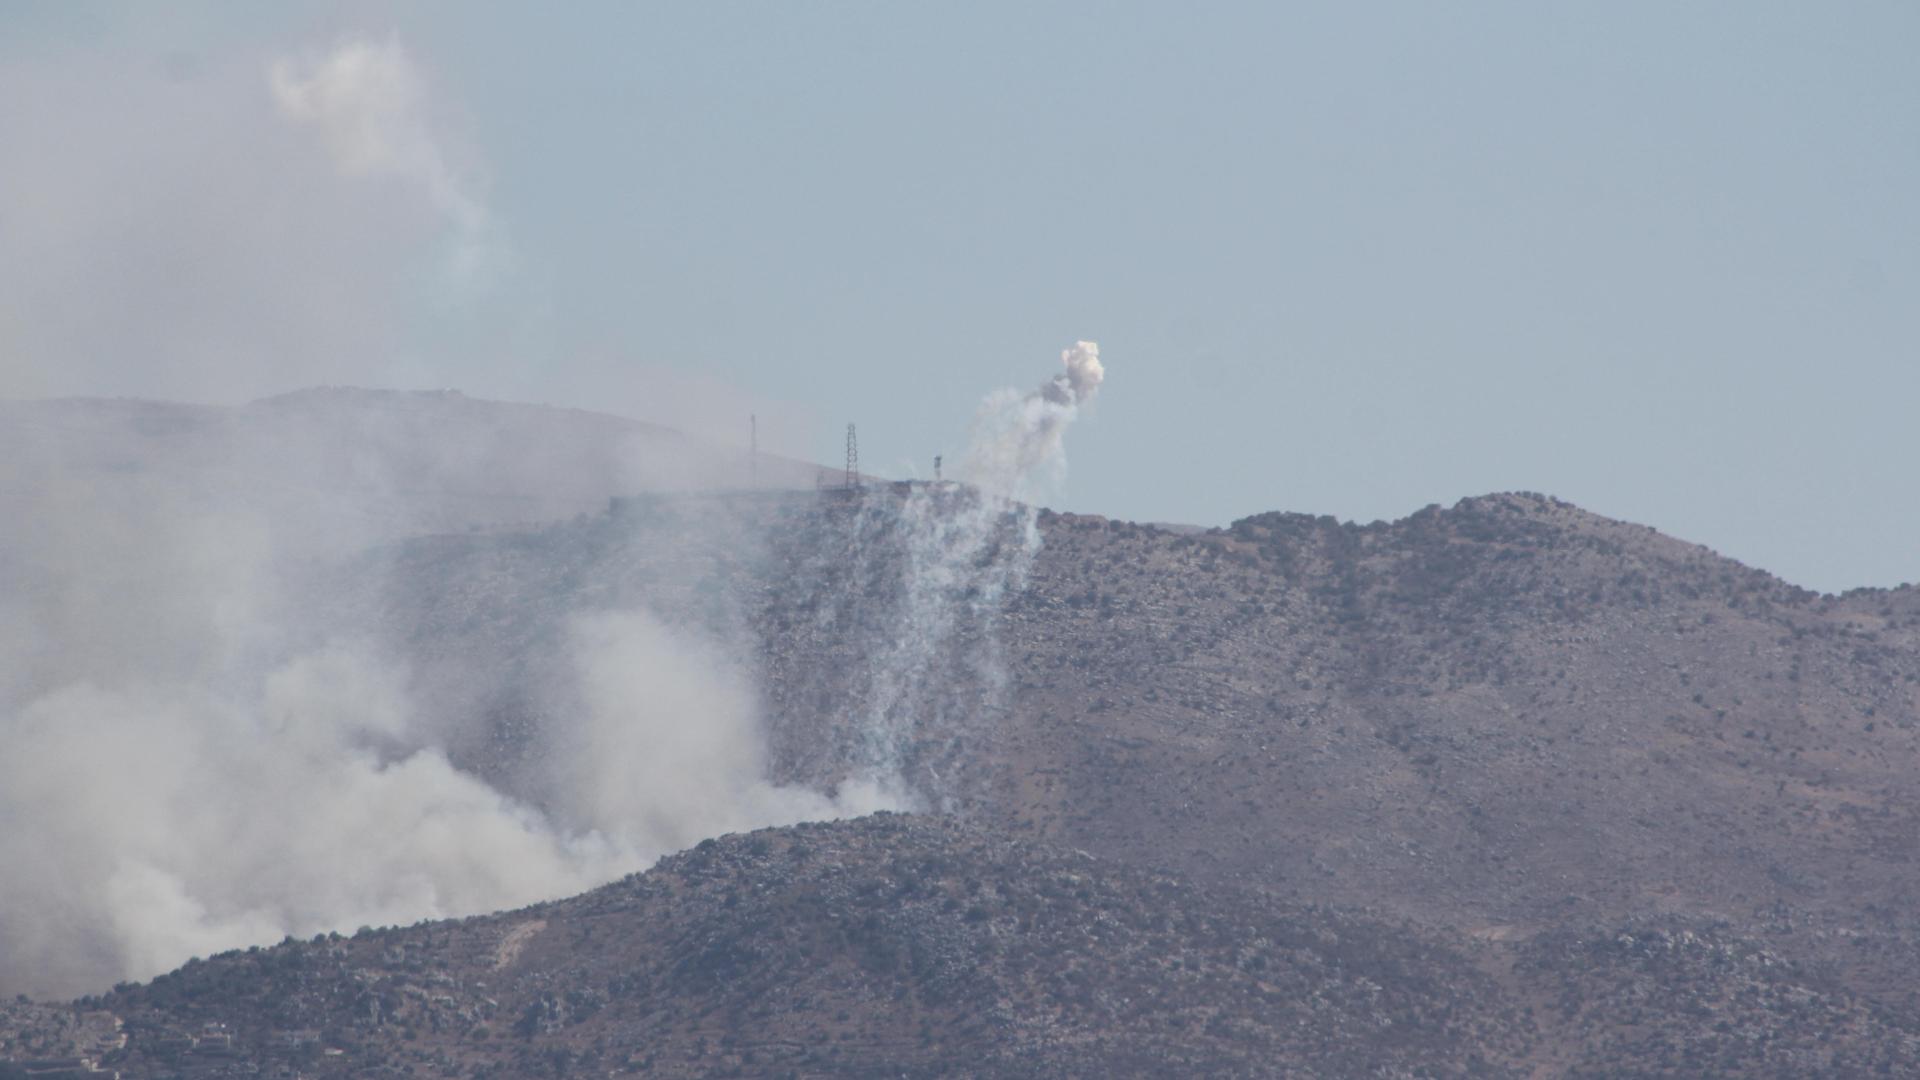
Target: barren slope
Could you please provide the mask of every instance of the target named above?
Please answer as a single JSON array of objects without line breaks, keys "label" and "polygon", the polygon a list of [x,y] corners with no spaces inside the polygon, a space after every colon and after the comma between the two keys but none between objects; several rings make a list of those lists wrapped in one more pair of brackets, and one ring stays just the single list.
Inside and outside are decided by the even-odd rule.
[{"label": "barren slope", "polygon": [[[1666,913],[1727,919],[1809,957],[1857,965],[1858,986],[1905,996],[1897,975],[1915,928],[1915,758],[1920,730],[1920,594],[1911,588],[1819,598],[1696,547],[1539,496],[1503,494],[1366,527],[1274,513],[1194,537],[1098,518],[1043,514],[1043,545],[1023,585],[997,610],[971,608],[930,664],[907,772],[952,805],[1033,836],[1204,880],[1259,885],[1305,901],[1377,906],[1431,924],[1508,933]],[[885,509],[898,493],[872,492],[863,509],[809,497],[668,502],[524,538],[421,542],[399,560],[410,586],[387,617],[428,654],[494,656],[512,675],[493,689],[460,683],[503,733],[532,714],[513,696],[540,682],[543,651],[568,605],[646,605],[754,651],[784,774],[828,783],[845,773],[848,733],[874,706],[869,659],[895,634],[909,560]],[[510,736],[475,756],[512,754]],[[436,663],[426,654],[421,679],[434,686]]]},{"label": "barren slope", "polygon": [[[1492,496],[1370,527],[1275,513],[1195,536],[1089,517],[1043,514],[1032,564],[1016,559],[1017,515],[972,547],[937,531],[957,504],[890,489],[648,498],[537,531],[413,539],[335,572],[326,619],[379,626],[463,764],[524,795],[526,731],[566,708],[567,621],[580,610],[644,608],[752,657],[780,778],[830,786],[858,772],[875,731],[892,736],[902,778],[957,820],[883,818],[730,837],[587,896],[520,912],[226,956],[90,1004],[91,1027],[22,1005],[8,1053],[94,1039],[124,1018],[131,1044],[112,1058],[132,1078],[221,1058],[220,1031],[187,1054],[183,1034],[228,1023],[239,1061],[349,1076],[410,1064],[418,1075],[564,1075],[571,1071],[1061,1074],[1097,1072],[1872,1075],[1920,1069],[1920,1010],[1907,987],[1915,940],[1914,782],[1920,598],[1912,588],[1820,598],[1661,534],[1531,495]],[[930,651],[900,651],[928,594],[945,614]]]},{"label": "barren slope", "polygon": [[706,843],[645,873],[582,896],[518,912],[228,954],[87,1005],[125,1022],[130,1044],[110,1061],[132,1079],[227,1059],[325,1076],[886,1075],[1329,1075],[1520,1076],[1542,1066],[1573,1074],[1845,1075],[1920,1068],[1911,1028],[1762,950],[1707,928],[1671,925],[1521,944],[1449,939],[1376,919],[1286,904],[1253,890],[1211,889],[1077,853],[1008,840],[946,820],[882,817],[766,831]]}]

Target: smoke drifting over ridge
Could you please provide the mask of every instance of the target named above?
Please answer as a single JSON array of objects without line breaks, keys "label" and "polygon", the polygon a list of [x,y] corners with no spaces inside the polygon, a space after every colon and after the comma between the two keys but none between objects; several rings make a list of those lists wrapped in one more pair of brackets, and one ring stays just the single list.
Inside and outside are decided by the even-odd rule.
[{"label": "smoke drifting over ridge", "polygon": [[[825,791],[772,782],[747,642],[639,607],[587,602],[596,564],[553,571],[554,584],[524,594],[560,632],[539,646],[554,661],[534,670],[518,766],[489,763],[486,712],[443,697],[450,683],[514,684],[525,672],[482,670],[443,652],[425,683],[381,615],[389,575],[407,573],[390,541],[523,507],[497,463],[511,444],[521,482],[580,473],[593,443],[541,464],[531,448],[553,449],[557,411],[486,405],[448,394],[400,395],[337,391],[267,401],[238,411],[89,400],[0,407],[0,742],[0,864],[0,991],[58,996],[159,973],[196,954],[326,931],[499,909],[581,890],[717,833],[892,808],[962,809],[976,793],[966,746],[1004,718],[1006,669],[996,632],[1001,604],[1021,586],[1040,541],[1033,505],[965,484],[915,485],[902,500],[860,500],[855,525],[903,560],[882,572],[900,590],[848,714],[853,753]],[[1031,474],[1001,473],[1004,485],[1026,491],[1063,466],[1063,433],[1097,384],[1090,346],[1069,351],[1069,372],[1028,395],[991,395],[1012,410],[984,431],[1018,445],[975,449],[975,457],[1024,464]],[[675,458],[611,432],[602,452],[653,457],[603,474],[617,492],[637,478],[670,490],[711,486],[708,473],[666,474]],[[675,516],[684,548],[755,558],[725,514]],[[488,590],[485,581],[454,577],[439,588]]]},{"label": "smoke drifting over ridge", "polygon": [[[379,543],[445,524],[445,510],[407,464],[423,452],[473,455],[464,473],[438,460],[436,482],[480,491],[498,447],[468,442],[451,420],[477,407],[442,395],[415,395],[419,443],[366,441],[372,411],[395,395],[350,395],[296,438],[257,444],[240,435],[190,435],[211,412],[94,401],[6,407],[0,466],[0,746],[0,991],[62,996],[156,974],[198,954],[315,933],[493,910],[583,890],[719,832],[860,813],[891,804],[870,787],[844,782],[833,796],[767,782],[767,753],[748,667],[721,641],[638,608],[579,607],[557,594],[553,722],[526,733],[541,772],[512,784],[469,751],[480,715],[446,717],[381,626],[389,558]],[[481,410],[525,456],[534,426],[514,436],[517,410]],[[165,455],[131,432],[158,429],[185,445]],[[283,456],[259,472],[239,466],[264,444]],[[287,404],[263,403],[271,432],[287,432]],[[310,459],[329,451],[345,455],[344,475]],[[520,508],[494,475],[506,512]],[[305,481],[291,502],[280,488]]]},{"label": "smoke drifting over ridge", "polygon": [[[235,410],[123,400],[0,404],[0,867],[0,992],[60,996],[159,973],[196,954],[319,932],[495,909],[580,890],[715,832],[860,812],[882,805],[874,791],[842,783],[834,798],[765,781],[765,749],[746,666],[723,644],[635,609],[564,612],[552,693],[568,707],[522,749],[543,768],[510,784],[471,751],[479,716],[450,716],[384,634],[380,613],[386,546],[408,536],[604,509],[608,494],[738,485],[687,444],[579,414],[491,406],[455,396],[333,391],[287,395]],[[381,382],[390,377],[412,316],[401,298],[475,286],[502,264],[502,243],[473,168],[441,127],[423,71],[391,36],[283,57],[211,56],[182,78],[142,80],[138,64],[100,55],[0,64],[0,95],[25,107],[0,110],[0,225],[14,257],[0,262],[0,397],[79,391],[231,400],[308,383]],[[761,476],[811,488],[811,470],[768,460]],[[447,379],[476,365],[466,351],[441,359]]]},{"label": "smoke drifting over ridge", "polygon": [[[909,789],[944,805],[945,780],[903,782],[904,732],[951,742],[980,716],[921,709],[934,691],[922,661],[954,641],[987,675],[1002,672],[990,620],[1038,544],[1031,509],[1005,500],[1059,475],[1061,432],[1099,383],[1098,353],[1089,345],[1040,391],[991,398],[968,475],[991,490],[952,509],[915,497],[907,511],[912,558],[902,644],[879,658],[865,765],[823,791],[771,783],[749,660],[735,643],[636,607],[561,610],[549,685],[540,686],[520,772],[496,769],[475,753],[492,718],[451,709],[389,635],[379,607],[395,544],[408,537],[597,512],[611,493],[738,486],[706,465],[616,449],[589,463],[553,451],[548,437],[575,421],[521,427],[462,397],[336,390],[290,394],[237,409],[87,399],[0,405],[0,867],[0,994],[70,995],[161,972],[196,954],[313,933],[497,909],[579,890],[718,832],[896,807]],[[435,122],[423,73],[394,38],[275,59],[215,57],[157,88],[124,76],[130,65],[91,55],[74,64],[0,65],[0,98],[69,103],[61,115],[0,109],[0,227],[16,257],[0,263],[0,397],[85,392],[231,401],[311,383],[467,382],[474,357],[396,358],[424,283],[468,288],[503,264],[501,234],[474,171]],[[423,427],[414,441],[388,439],[422,401],[488,426]],[[462,671],[458,656],[434,674],[481,683],[514,673]],[[812,489],[810,468],[780,483]]]}]

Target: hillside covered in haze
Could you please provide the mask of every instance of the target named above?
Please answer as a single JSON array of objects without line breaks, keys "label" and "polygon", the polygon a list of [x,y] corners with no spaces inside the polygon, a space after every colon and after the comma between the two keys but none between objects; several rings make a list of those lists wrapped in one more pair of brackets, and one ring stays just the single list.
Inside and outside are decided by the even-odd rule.
[{"label": "hillside covered in haze", "polygon": [[[298,783],[257,794],[267,820],[300,807],[314,827],[171,852],[164,870],[203,913],[120,938],[158,954],[198,942],[295,940],[220,957],[62,1008],[18,1005],[0,1057],[84,1052],[131,1077],[279,1068],[290,1074],[558,1075],[621,1072],[1086,1074],[1167,1071],[1336,1075],[1907,1074],[1920,1062],[1920,1004],[1907,985],[1920,933],[1912,763],[1920,736],[1920,593],[1910,587],[1821,597],[1673,538],[1534,494],[1487,495],[1370,526],[1275,512],[1196,534],[1031,509],[952,483],[816,490],[811,475],[785,489],[630,491],[540,525],[411,529],[271,567],[275,598],[239,650],[216,618],[196,662],[234,685],[245,754],[153,804],[180,807],[228,790],[241,803],[275,755],[311,754]],[[98,702],[48,681],[14,692],[30,748],[71,724],[104,724]],[[376,869],[325,910],[257,885],[260,875],[367,863]],[[512,870],[551,865],[551,882],[616,883],[569,900]],[[42,880],[0,922],[2,937],[54,886]],[[97,856],[107,868],[146,841],[133,832]],[[129,910],[102,901],[96,925],[120,934]],[[465,917],[335,937],[424,914]],[[103,955],[69,965],[77,983],[114,962]],[[720,832],[739,834],[621,876]]]}]

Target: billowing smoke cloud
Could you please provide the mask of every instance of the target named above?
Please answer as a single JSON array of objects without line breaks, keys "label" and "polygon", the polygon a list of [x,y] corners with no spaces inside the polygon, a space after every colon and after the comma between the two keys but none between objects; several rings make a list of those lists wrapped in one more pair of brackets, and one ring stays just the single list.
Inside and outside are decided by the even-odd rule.
[{"label": "billowing smoke cloud", "polygon": [[[302,395],[236,411],[124,401],[0,403],[0,994],[69,995],[155,974],[205,952],[321,932],[490,910],[581,890],[719,831],[863,812],[882,803],[873,788],[841,783],[834,796],[769,784],[755,695],[723,646],[634,609],[558,615],[568,709],[529,735],[541,782],[511,785],[460,752],[460,722],[427,696],[380,622],[380,545],[421,533],[576,513],[640,477],[660,489],[711,486],[713,478],[643,451],[595,461],[580,433],[608,419],[550,416],[522,430],[543,433],[503,452],[480,405],[434,397],[445,438],[401,441],[418,400],[345,393]],[[411,318],[400,304],[450,235],[460,276],[497,266],[500,231],[434,119],[421,71],[395,39],[269,62],[213,58],[179,80],[118,56],[0,64],[0,236],[0,398],[67,393],[238,399],[299,384],[384,382]]]},{"label": "billowing smoke cloud", "polygon": [[407,745],[407,710],[399,674],[352,650],[336,649],[299,658],[268,674],[256,697],[234,701],[192,686],[67,686],[30,703],[6,722],[10,752],[0,770],[0,817],[12,825],[0,839],[0,856],[12,870],[0,884],[0,945],[8,991],[67,993],[157,974],[194,955],[365,923],[378,925],[524,902],[605,879],[641,858],[600,836],[558,837],[533,813],[455,769],[433,748]]},{"label": "billowing smoke cloud", "polygon": [[[119,979],[151,977],[197,954],[329,931],[494,910],[579,891],[720,832],[862,813],[892,804],[870,785],[840,784],[835,798],[767,782],[765,744],[749,679],[717,643],[636,610],[583,612],[561,620],[572,708],[530,735],[546,775],[520,792],[459,763],[444,729],[425,721],[405,662],[383,646],[372,626],[304,615],[334,602],[301,573],[315,549],[282,536],[287,524],[239,505],[209,506],[158,481],[115,490],[98,503],[80,494],[86,473],[61,475],[60,521],[0,531],[0,640],[8,673],[0,700],[0,991],[52,995],[97,990]],[[95,537],[76,549],[60,541],[68,533]]]},{"label": "billowing smoke cloud", "polygon": [[[379,546],[414,534],[544,515],[553,499],[503,492],[497,448],[455,440],[389,447],[379,436],[395,402],[344,395],[344,427],[301,417],[334,397],[268,403],[241,416],[138,402],[63,401],[0,415],[0,993],[69,994],[158,973],[195,954],[321,932],[489,910],[576,891],[718,831],[869,811],[906,785],[943,804],[953,776],[943,754],[982,713],[939,706],[924,661],[948,650],[990,690],[1003,682],[990,622],[1038,544],[1031,508],[1007,500],[1062,468],[1060,434],[1099,383],[1097,354],[1069,349],[1067,371],[1034,394],[996,396],[970,473],[984,488],[915,492],[906,510],[910,563],[901,634],[878,664],[861,768],[834,778],[833,794],[772,784],[748,675],[719,641],[634,608],[559,613],[552,647],[569,656],[541,701],[565,703],[527,732],[512,776],[474,760],[467,716],[435,695],[382,621]],[[191,79],[133,80],[121,58],[0,67],[0,100],[64,105],[0,111],[0,396],[79,392],[236,400],[298,384],[385,381],[422,251],[453,235],[462,274],[493,265],[499,229],[434,122],[419,69],[391,38],[269,63],[208,60]],[[683,488],[643,466],[608,471]],[[470,488],[422,479],[479,478]],[[575,468],[543,488],[574,485]]]},{"label": "billowing smoke cloud", "polygon": [[962,477],[988,491],[1016,498],[1029,498],[1059,483],[1065,473],[1064,434],[1082,407],[1092,401],[1105,377],[1096,342],[1080,341],[1061,353],[1064,370],[1028,394],[1004,389],[986,398],[977,416],[971,441],[962,463]]},{"label": "billowing smoke cloud", "polygon": [[414,186],[458,233],[455,265],[462,274],[473,274],[492,253],[492,224],[483,202],[473,193],[471,179],[456,172],[428,122],[424,81],[396,36],[383,41],[349,40],[323,55],[278,59],[270,65],[269,78],[273,101],[284,116],[317,129],[336,167],[346,177],[393,178]]},{"label": "billowing smoke cloud", "polygon": [[[550,435],[502,454],[496,440],[471,440],[493,417],[432,429],[452,437],[393,442],[417,401],[321,393],[238,411],[134,402],[0,403],[0,942],[0,993],[77,994],[174,967],[192,955],[303,934],[489,910],[579,891],[719,831],[874,810],[876,791],[840,783],[834,798],[769,783],[750,681],[718,645],[638,611],[600,611],[566,624],[571,709],[533,734],[542,782],[510,787],[454,751],[455,735],[371,617],[318,616],[341,598],[314,582],[374,545],[424,531],[550,516],[556,501],[598,505],[636,476],[664,489],[711,484],[678,454],[593,459],[576,435],[606,418],[537,421]],[[193,79],[138,79],[118,57],[0,65],[1,172],[0,398],[64,392],[238,398],[300,382],[379,382],[409,320],[394,299],[416,283],[420,257],[451,237],[462,279],[497,265],[500,232],[434,119],[419,67],[392,37],[281,61],[209,61]],[[453,420],[477,407],[439,400]]]},{"label": "billowing smoke cloud", "polygon": [[1056,376],[1053,387],[1062,395],[1071,399],[1072,404],[1083,404],[1091,400],[1104,379],[1104,368],[1099,359],[1099,350],[1096,342],[1080,341],[1062,353],[1062,360],[1067,370],[1064,375]]},{"label": "billowing smoke cloud", "polygon": [[833,800],[809,790],[769,785],[766,780],[766,750],[747,676],[715,645],[637,611],[583,615],[575,620],[572,643],[586,705],[583,724],[552,735],[560,771],[552,789],[564,800],[571,820],[582,822],[626,848],[653,855],[687,847],[707,837],[774,824],[863,814],[896,805],[875,783],[860,779],[840,785]]}]

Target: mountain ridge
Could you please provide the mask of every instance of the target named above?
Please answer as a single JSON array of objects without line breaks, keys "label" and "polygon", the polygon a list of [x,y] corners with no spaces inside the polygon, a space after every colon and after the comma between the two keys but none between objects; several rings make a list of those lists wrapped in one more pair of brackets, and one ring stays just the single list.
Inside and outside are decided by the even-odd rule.
[{"label": "mountain ridge", "polygon": [[[1920,780],[1920,591],[1911,586],[1820,595],[1702,547],[1534,493],[1493,493],[1367,525],[1276,510],[1196,532],[1000,503],[958,483],[869,483],[858,487],[629,492],[533,525],[472,527],[476,506],[378,520],[370,544],[302,566],[302,640],[356,639],[400,670],[436,753],[520,806],[571,828],[541,733],[581,713],[579,620],[636,613],[736,664],[748,687],[768,783],[829,794],[881,777],[910,805],[956,819],[880,818],[730,839],[660,866],[659,916],[693,935],[622,943],[650,973],[620,1031],[666,1031],[655,1070],[940,1071],[1017,1072],[971,1015],[1072,1015],[1046,1039],[1017,1044],[1070,1075],[1072,1046],[1113,1071],[1184,1067],[1250,1074],[1365,1069],[1434,1074],[1478,1052],[1487,1073],[1582,1075],[1625,1061],[1647,1073],[1842,1074],[1913,1068],[1920,1004],[1908,975],[1920,958]],[[380,948],[319,941],[227,957],[87,1003],[94,1022],[26,1006],[11,1031],[98,1030],[102,1003],[132,1034],[182,1036],[253,994],[316,1012],[356,1069],[394,1060],[467,1074],[648,1067],[645,1051],[596,1048],[595,1015],[614,1008],[590,938],[556,931],[576,910],[562,900],[526,912],[382,933]],[[1293,974],[1326,991],[1329,1027],[1304,1042],[1247,1008],[1170,1028],[1103,1003],[1137,984],[1088,927],[1163,908],[1164,892],[1246,929],[1280,918],[1374,943],[1410,1042],[1379,1045],[1369,1011],[1312,946]],[[886,955],[980,956],[994,966],[979,984],[906,961],[882,973],[916,1001],[957,993],[969,1010],[894,1014],[882,1000],[792,999],[751,979],[760,956],[804,984],[810,954],[850,980],[872,950],[827,930],[835,906],[885,921],[887,899],[926,906],[923,921],[880,933]],[[394,943],[450,940],[488,925],[494,962],[543,964],[507,1013],[480,1014],[481,993],[434,1022],[437,985],[382,952]],[[1178,930],[1132,927],[1127,948],[1152,962],[1154,994],[1200,1018],[1176,974],[1192,958],[1222,1001],[1264,1002],[1255,975]],[[1067,909],[1046,952],[1004,934],[982,887],[1027,899],[1081,859],[1098,868],[1108,899]],[[325,1036],[291,1013],[234,1027],[243,1062],[325,1071],[324,1059],[275,1056],[276,1031],[320,1056]],[[787,888],[803,870],[762,857],[832,835],[851,869],[831,904]],[[799,1027],[865,1035],[736,1045],[774,1000]],[[155,1043],[114,1057],[135,1077],[172,1069]],[[310,999],[274,974],[325,960]]]},{"label": "mountain ridge", "polygon": [[[1399,895],[1411,916],[1455,896],[1453,915],[1498,924],[1557,911],[1563,894],[1591,917],[1629,914],[1643,885],[1677,909],[1745,915],[1771,901],[1845,910],[1898,897],[1911,883],[1899,863],[1861,861],[1850,845],[1895,846],[1920,714],[1920,596],[1912,588],[1824,598],[1680,541],[1544,501],[1505,496],[1372,529],[1298,517],[1251,518],[1219,531],[1186,536],[1091,516],[1040,512],[1041,543],[1023,589],[1009,596],[992,632],[1006,664],[1006,701],[968,719],[972,730],[922,731],[913,743],[936,771],[972,764],[984,777],[969,796],[1016,828],[1118,858],[1176,851],[1186,873],[1260,880],[1263,861],[1283,854],[1322,864],[1331,903]],[[445,645],[464,655],[529,657],[546,624],[531,612],[567,580],[594,580],[597,606],[644,605],[750,648],[757,661],[777,775],[789,781],[836,783],[835,726],[867,706],[857,657],[884,640],[905,557],[877,532],[849,557],[853,520],[799,494],[783,503],[706,510],[733,524],[692,530],[699,539],[676,547],[683,520],[607,519],[552,532],[497,569],[486,546],[418,541],[400,561],[421,588],[394,610],[428,612]],[[463,612],[432,599],[468,573],[503,581],[504,593]],[[979,697],[958,638],[934,712]],[[1555,888],[1565,849],[1584,870],[1626,873],[1603,889]],[[770,538],[729,548],[719,534]],[[873,598],[861,613],[844,608],[846,596]]]}]

